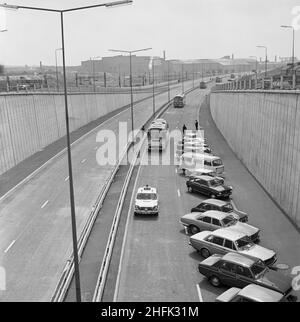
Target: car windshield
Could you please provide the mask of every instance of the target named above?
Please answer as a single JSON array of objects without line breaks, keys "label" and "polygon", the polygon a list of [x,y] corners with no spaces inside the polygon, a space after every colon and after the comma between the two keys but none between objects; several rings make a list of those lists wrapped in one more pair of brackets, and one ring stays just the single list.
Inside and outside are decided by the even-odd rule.
[{"label": "car windshield", "polygon": [[255,245],[254,244],[249,238],[245,237],[243,238],[242,238],[236,241],[237,248],[240,250],[246,250],[251,248]]},{"label": "car windshield", "polygon": [[138,193],[137,195],[137,199],[140,200],[155,200],[157,199],[157,195],[154,193]]},{"label": "car windshield", "polygon": [[264,274],[264,273],[267,269],[265,265],[260,261],[256,262],[256,263],[252,265],[251,270],[256,278],[257,278],[262,275]]},{"label": "car windshield", "polygon": [[232,216],[228,216],[226,217],[221,221],[223,222],[223,226],[228,227],[236,224],[237,220]]},{"label": "car windshield", "polygon": [[222,211],[228,213],[232,212],[233,210],[233,206],[229,203],[227,204],[222,207]]},{"label": "car windshield", "polygon": [[210,181],[210,186],[214,187],[219,186],[223,184],[223,180],[219,179],[214,179]]},{"label": "car windshield", "polygon": [[223,164],[221,159],[218,159],[213,161],[213,166],[222,166]]}]

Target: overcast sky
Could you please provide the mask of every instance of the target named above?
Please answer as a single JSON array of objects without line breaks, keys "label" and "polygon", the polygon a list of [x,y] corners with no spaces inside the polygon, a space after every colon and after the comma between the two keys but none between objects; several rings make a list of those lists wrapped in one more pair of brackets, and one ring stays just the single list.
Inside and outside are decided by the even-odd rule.
[{"label": "overcast sky", "polygon": [[[269,49],[269,56],[273,60],[275,55],[282,56],[291,56],[291,44],[292,34],[290,30],[280,28],[281,24],[292,24],[296,16],[292,14],[292,9],[300,4],[298,0],[134,0],[134,4],[111,9],[99,8],[65,14],[65,28],[66,56],[68,65],[79,65],[81,61],[93,56],[110,56],[108,48],[125,49],[131,50],[147,47],[154,48],[146,55],[161,55],[165,49],[168,59],[219,58],[233,53],[237,57],[248,57],[252,55],[263,56],[264,50],[256,48],[256,45],[266,45]],[[58,14],[23,10],[11,11],[0,11],[0,27],[9,31],[0,33],[0,63],[7,65],[38,65],[41,60],[46,65],[55,65],[55,49],[61,47],[60,28],[60,19]],[[7,0],[2,2],[30,6],[40,6],[58,9],[100,3],[106,1],[88,0]],[[300,29],[296,34],[296,55],[300,56]]]}]

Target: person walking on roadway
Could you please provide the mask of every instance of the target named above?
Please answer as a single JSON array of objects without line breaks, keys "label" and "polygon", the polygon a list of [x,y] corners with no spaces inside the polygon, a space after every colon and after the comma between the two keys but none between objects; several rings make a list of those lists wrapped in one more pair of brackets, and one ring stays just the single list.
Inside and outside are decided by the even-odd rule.
[{"label": "person walking on roadway", "polygon": [[198,120],[195,120],[195,128],[198,132]]},{"label": "person walking on roadway", "polygon": [[185,132],[187,129],[186,125],[184,123],[182,131],[183,133],[184,136],[185,134]]}]

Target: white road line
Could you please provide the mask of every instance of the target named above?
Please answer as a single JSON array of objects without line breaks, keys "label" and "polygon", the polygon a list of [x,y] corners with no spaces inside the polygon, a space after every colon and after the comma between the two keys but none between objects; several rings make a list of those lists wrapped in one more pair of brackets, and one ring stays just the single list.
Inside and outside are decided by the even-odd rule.
[{"label": "white road line", "polygon": [[98,149],[98,146],[97,146],[93,149],[96,150]]},{"label": "white road line", "polygon": [[196,284],[198,295],[200,302],[204,302],[203,301],[201,290],[199,284]]},{"label": "white road line", "polygon": [[[134,185],[130,202],[130,206],[128,211],[126,223],[123,240],[122,245],[122,247],[120,257],[118,272],[116,280],[113,302],[117,302],[117,299],[119,291],[120,277],[122,269],[123,259],[125,251],[125,247],[129,225],[129,221],[131,218],[132,209],[133,201],[135,197],[135,193],[140,172],[142,167],[140,163],[139,162],[139,167],[137,173]],[[141,161],[144,156],[146,151],[146,147],[142,154]]]},{"label": "white road line", "polygon": [[178,173],[178,169],[176,167],[175,169],[175,173]]},{"label": "white road line", "polygon": [[179,189],[177,189],[177,193],[179,198],[181,197],[181,194]]},{"label": "white road line", "polygon": [[17,240],[13,240],[9,246],[5,249],[4,253],[7,253],[12,246],[13,246],[16,241]]},{"label": "white road line", "polygon": [[69,176],[67,176],[64,180],[64,181],[68,181],[69,180]]},{"label": "white road line", "polygon": [[84,163],[88,160],[85,159],[84,158],[81,162],[82,165]]},{"label": "white road line", "polygon": [[47,200],[41,207],[42,210],[49,202],[49,200]]}]

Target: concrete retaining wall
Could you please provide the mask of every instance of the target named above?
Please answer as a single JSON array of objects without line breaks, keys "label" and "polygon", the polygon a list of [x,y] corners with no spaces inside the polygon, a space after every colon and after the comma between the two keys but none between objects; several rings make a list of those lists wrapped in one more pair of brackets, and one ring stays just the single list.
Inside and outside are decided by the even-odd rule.
[{"label": "concrete retaining wall", "polygon": [[299,94],[294,92],[238,91],[226,92],[212,92],[210,102],[213,119],[231,147],[250,171],[299,228],[300,226],[300,110]]},{"label": "concrete retaining wall", "polygon": [[[62,94],[22,94],[14,95],[9,94],[5,95],[0,95],[0,175],[38,151],[42,149],[65,135],[65,121],[64,98]],[[106,114],[130,103],[130,93],[110,94],[86,94],[72,94],[68,95],[70,124],[70,131],[73,131]],[[133,100],[138,100],[150,96],[152,93],[136,93]]]}]

